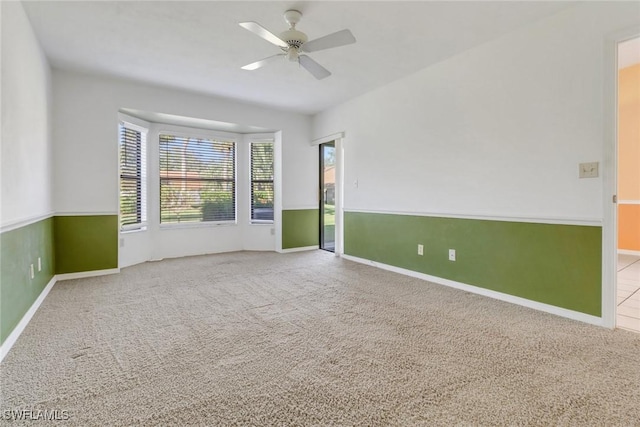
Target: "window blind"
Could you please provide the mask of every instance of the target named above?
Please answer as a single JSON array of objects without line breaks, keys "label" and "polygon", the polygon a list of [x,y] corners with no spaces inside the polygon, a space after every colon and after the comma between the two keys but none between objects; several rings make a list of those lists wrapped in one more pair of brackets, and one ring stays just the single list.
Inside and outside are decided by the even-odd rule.
[{"label": "window blind", "polygon": [[143,152],[145,135],[140,131],[127,126],[125,123],[120,123],[119,142],[120,166],[120,229],[133,229],[142,227],[145,223],[144,188],[145,181]]},{"label": "window blind", "polygon": [[253,142],[251,145],[251,222],[273,222],[274,218],[274,151],[272,142]]},{"label": "window blind", "polygon": [[236,148],[234,142],[161,134],[159,138],[160,172],[160,223],[227,222],[236,220],[236,179],[235,164]]}]

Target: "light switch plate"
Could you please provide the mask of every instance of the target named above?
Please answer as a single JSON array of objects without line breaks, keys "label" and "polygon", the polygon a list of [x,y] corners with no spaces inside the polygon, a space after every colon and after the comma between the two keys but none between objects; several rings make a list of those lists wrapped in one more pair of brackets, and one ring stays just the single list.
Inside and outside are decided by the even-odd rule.
[{"label": "light switch plate", "polygon": [[579,178],[597,178],[599,175],[599,162],[593,162],[589,163],[579,163]]}]

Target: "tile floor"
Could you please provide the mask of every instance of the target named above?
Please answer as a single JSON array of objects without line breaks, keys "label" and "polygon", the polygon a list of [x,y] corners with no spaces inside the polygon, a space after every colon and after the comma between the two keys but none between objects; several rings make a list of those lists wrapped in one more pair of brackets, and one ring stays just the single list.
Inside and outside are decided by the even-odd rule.
[{"label": "tile floor", "polygon": [[617,288],[617,327],[640,332],[640,256],[618,254],[618,264],[617,269],[618,273]]}]

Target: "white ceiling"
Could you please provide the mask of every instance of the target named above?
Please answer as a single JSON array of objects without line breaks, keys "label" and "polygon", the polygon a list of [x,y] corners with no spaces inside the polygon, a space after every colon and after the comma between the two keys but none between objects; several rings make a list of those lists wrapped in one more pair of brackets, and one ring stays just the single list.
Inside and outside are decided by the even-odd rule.
[{"label": "white ceiling", "polygon": [[[519,2],[487,1],[466,2],[420,1],[310,1],[195,1],[156,2],[152,1],[93,1],[89,2],[27,1],[23,5],[52,66],[132,79],[231,98],[309,114],[315,113],[359,95],[568,7],[575,3],[563,2]],[[319,82],[296,64],[281,60],[255,71],[241,71],[240,66],[280,52],[277,48],[237,25],[243,21],[256,21],[277,34],[288,28],[281,14],[291,8],[301,10],[303,17],[297,28],[313,39],[346,28],[350,29],[357,39],[357,44],[309,54],[334,74]]]}]

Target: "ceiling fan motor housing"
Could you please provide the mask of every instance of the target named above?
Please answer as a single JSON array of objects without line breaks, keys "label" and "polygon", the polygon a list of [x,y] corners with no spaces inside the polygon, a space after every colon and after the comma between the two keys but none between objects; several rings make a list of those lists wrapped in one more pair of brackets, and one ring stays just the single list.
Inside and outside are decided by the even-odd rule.
[{"label": "ceiling fan motor housing", "polygon": [[279,37],[288,44],[290,48],[293,47],[299,50],[301,46],[308,41],[308,37],[303,33],[299,31],[294,29],[290,29],[281,33]]},{"label": "ceiling fan motor housing", "polygon": [[291,61],[296,61],[298,58],[299,51],[302,45],[308,41],[306,34],[295,29],[296,24],[301,20],[302,13],[296,10],[289,10],[285,12],[284,17],[285,21],[290,25],[290,29],[281,33],[278,37],[286,43],[290,47],[282,49],[287,52],[287,58]]}]

